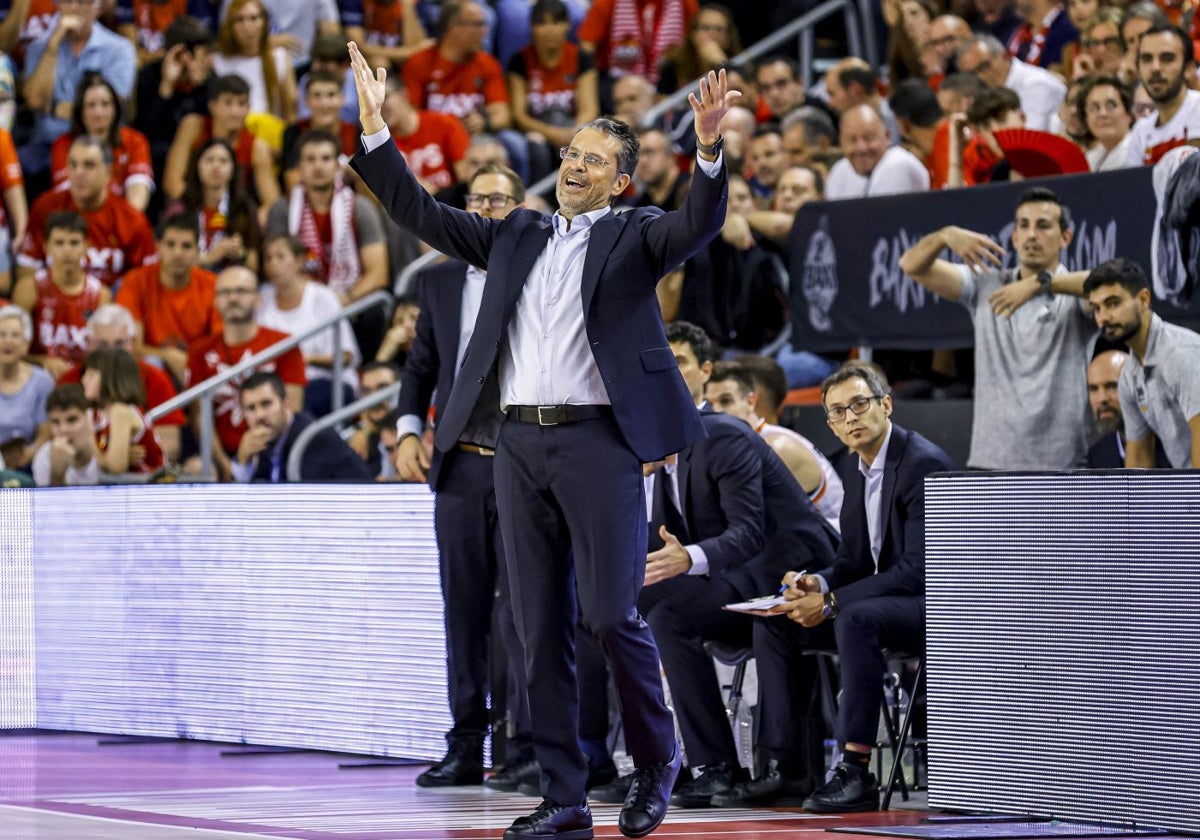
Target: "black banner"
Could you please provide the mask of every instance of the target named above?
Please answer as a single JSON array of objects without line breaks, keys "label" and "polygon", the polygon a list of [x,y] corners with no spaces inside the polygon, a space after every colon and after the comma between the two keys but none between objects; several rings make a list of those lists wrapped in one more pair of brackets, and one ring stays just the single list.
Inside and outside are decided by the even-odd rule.
[{"label": "black banner", "polygon": [[[1021,194],[1034,185],[1055,190],[1070,211],[1074,233],[1063,262],[1071,270],[1086,269],[1117,255],[1133,259],[1151,274],[1151,243],[1156,207],[1149,168],[1134,168],[1108,173],[1066,176],[909,195],[811,203],[799,210],[790,238],[790,309],[795,347],[818,352],[843,350],[858,345],[910,350],[973,345],[973,327],[967,310],[960,304],[937,297],[901,272],[897,264],[901,255],[927,233],[950,224],[989,234],[1007,248],[1005,268],[1018,264],[1010,243],[1016,204]],[[1154,310],[1169,321],[1200,326],[1200,306],[1195,299],[1186,310],[1163,299],[1171,293],[1156,282]]]}]

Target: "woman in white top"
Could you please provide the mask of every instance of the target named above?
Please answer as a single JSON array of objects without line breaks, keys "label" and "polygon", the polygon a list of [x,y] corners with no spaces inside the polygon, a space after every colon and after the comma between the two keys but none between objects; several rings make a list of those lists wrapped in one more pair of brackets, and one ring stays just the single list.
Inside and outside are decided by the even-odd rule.
[{"label": "woman in white top", "polygon": [[269,47],[270,24],[268,11],[260,0],[232,0],[218,30],[218,48],[212,59],[214,72],[218,75],[234,74],[243,77],[250,87],[250,113],[270,113],[289,123],[295,121],[298,101],[296,80],[293,67],[287,52],[281,47],[273,49]]},{"label": "woman in white top", "polygon": [[1128,167],[1127,151],[1133,119],[1132,110],[1132,95],[1127,86],[1115,75],[1092,76],[1084,82],[1079,97],[1081,118],[1085,120],[1090,133],[1096,138],[1096,144],[1086,154],[1092,172],[1110,171]]},{"label": "woman in white top", "polygon": [[[302,333],[342,310],[337,293],[303,273],[303,263],[307,255],[305,246],[295,238],[287,235],[279,235],[267,241],[264,263],[266,277],[270,282],[261,289],[257,317],[259,324],[294,335]],[[343,363],[342,386],[345,406],[354,399],[358,386],[357,366],[362,361],[352,328],[347,320],[342,320],[339,325],[313,335],[299,345],[305,360],[308,382],[305,393],[305,408],[312,414],[320,416],[329,412],[332,404],[333,329],[339,329]]]}]

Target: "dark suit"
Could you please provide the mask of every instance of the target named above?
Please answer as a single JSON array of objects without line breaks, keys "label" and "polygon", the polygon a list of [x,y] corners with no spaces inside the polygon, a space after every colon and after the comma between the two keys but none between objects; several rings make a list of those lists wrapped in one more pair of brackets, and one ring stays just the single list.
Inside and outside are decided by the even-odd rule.
[{"label": "dark suit", "polygon": [[636,600],[643,581],[647,536],[641,464],[680,450],[703,435],[703,428],[665,337],[655,291],[658,279],[702,248],[723,225],[727,182],[723,165],[715,177],[697,176],[683,209],[675,214],[647,208],[600,218],[591,227],[578,291],[589,349],[611,405],[611,417],[547,426],[512,419],[500,423],[497,366],[519,298],[534,266],[552,239],[552,219],[520,208],[500,222],[453,210],[433,200],[411,175],[393,143],[388,143],[351,161],[394,220],[437,249],[488,271],[479,317],[434,439],[444,453],[464,438],[494,448],[496,492],[518,630],[525,648],[526,677],[543,793],[558,804],[583,800],[588,769],[577,738],[579,710],[573,647],[575,616],[597,635],[610,663],[622,706],[626,741],[639,768],[670,761],[676,751],[672,719],[663,701],[657,651],[650,630],[637,614]]},{"label": "dark suit", "polygon": [[[300,466],[302,482],[372,482],[373,477],[365,463],[332,428],[325,428],[316,434],[303,453]],[[274,472],[280,482],[286,481],[286,469],[289,456],[298,434],[314,422],[313,416],[303,412],[294,415],[292,422],[285,432],[282,446],[278,451],[278,468],[274,465],[275,442],[257,457],[252,482],[272,482]]]},{"label": "dark suit", "polygon": [[798,777],[818,771],[812,762],[822,754],[813,732],[796,725],[798,704],[791,699],[799,692],[808,699],[811,687],[795,677],[803,648],[826,646],[832,629],[839,656],[842,695],[836,736],[843,742],[874,744],[877,733],[880,685],[885,666],[882,647],[923,650],[925,617],[924,480],[928,474],[955,469],[949,455],[920,435],[894,424],[886,453],[880,503],[883,530],[877,570],[872,556],[866,509],[866,479],[859,470],[859,457],[844,458],[841,471],[845,494],[840,520],[842,542],[832,565],[819,571],[838,601],[840,615],[809,630],[787,619],[758,622],[755,628],[754,644],[763,701],[760,744],[766,754],[779,760],[781,772]]},{"label": "dark suit", "polygon": [[[722,609],[722,605],[776,592],[782,577],[789,569],[822,567],[832,561],[837,544],[836,535],[771,447],[743,421],[723,414],[703,412],[701,416],[708,436],[679,452],[676,471],[684,533],[675,535],[685,544],[701,547],[710,566],[707,576],[681,575],[644,588],[638,604],[652,628],[672,695],[690,766],[727,762],[736,767],[738,758],[711,658],[703,648],[706,640],[736,647],[750,647],[756,618]],[[662,469],[655,475],[655,509],[672,510],[663,490],[671,478]],[[659,523],[651,522],[655,533]]]},{"label": "dark suit", "polygon": [[[1113,431],[1100,438],[1090,445],[1086,462],[1088,469],[1123,469],[1125,465],[1124,458],[1125,442],[1121,431]],[[1159,469],[1170,469],[1171,465],[1162,447],[1161,441],[1156,440],[1155,449],[1155,467]]]},{"label": "dark suit", "polygon": [[[529,716],[525,698],[523,652],[513,621],[494,491],[491,456],[455,449],[433,452],[427,478],[435,494],[435,525],[439,554],[439,570],[445,605],[448,693],[453,725],[447,736],[448,744],[462,743],[482,760],[482,742],[488,731],[488,653],[494,601],[497,606],[495,619],[507,657],[508,708],[516,725],[515,749],[528,748]],[[454,261],[428,267],[418,277],[419,314],[415,336],[403,369],[398,407],[400,414],[426,418],[431,403],[436,403],[435,416],[440,416],[452,389],[461,331],[463,293],[467,264]]]}]

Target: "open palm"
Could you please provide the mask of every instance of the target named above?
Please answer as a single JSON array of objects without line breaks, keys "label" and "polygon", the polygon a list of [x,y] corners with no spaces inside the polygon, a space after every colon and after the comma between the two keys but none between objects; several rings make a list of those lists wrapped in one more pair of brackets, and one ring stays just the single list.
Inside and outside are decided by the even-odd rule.
[{"label": "open palm", "polygon": [[359,113],[364,132],[370,135],[384,126],[381,114],[381,110],[386,94],[386,81],[387,73],[385,68],[379,67],[373,72],[355,42],[349,42],[348,47],[359,100]]}]

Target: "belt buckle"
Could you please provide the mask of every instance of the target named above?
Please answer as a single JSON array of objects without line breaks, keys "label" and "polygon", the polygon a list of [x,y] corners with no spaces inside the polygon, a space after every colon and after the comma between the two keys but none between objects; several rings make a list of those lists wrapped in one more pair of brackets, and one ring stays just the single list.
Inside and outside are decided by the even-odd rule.
[{"label": "belt buckle", "polygon": [[554,411],[559,407],[555,406],[537,406],[538,424],[541,426],[551,426],[556,425],[560,422],[557,419],[553,420],[545,420],[543,416],[543,411],[550,412]]}]

